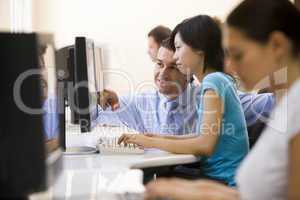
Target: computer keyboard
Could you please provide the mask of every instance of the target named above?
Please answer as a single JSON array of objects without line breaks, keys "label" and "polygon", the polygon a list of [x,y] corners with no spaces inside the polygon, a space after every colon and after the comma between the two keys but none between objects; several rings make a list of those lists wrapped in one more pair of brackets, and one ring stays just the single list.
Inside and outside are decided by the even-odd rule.
[{"label": "computer keyboard", "polygon": [[68,133],[69,134],[73,135],[73,141],[75,141],[74,139],[75,135],[78,137],[76,144],[80,144],[84,138],[85,142],[85,145],[84,143],[85,146],[88,140],[89,142],[89,146],[96,146],[96,147],[100,153],[101,154],[143,154],[144,150],[135,145],[131,144],[125,146],[124,144],[118,144],[118,139],[122,134],[126,133],[135,134],[139,134],[138,132],[132,129],[126,128],[128,127],[105,126],[96,126],[91,132],[85,133],[81,133],[79,125],[75,125],[70,123],[66,123],[66,129]]},{"label": "computer keyboard", "polygon": [[138,145],[130,144],[125,145],[122,143],[123,144],[118,144],[118,138],[120,137],[101,137],[98,141],[97,147],[101,155],[102,154],[143,154],[144,152],[144,150],[137,146]]}]

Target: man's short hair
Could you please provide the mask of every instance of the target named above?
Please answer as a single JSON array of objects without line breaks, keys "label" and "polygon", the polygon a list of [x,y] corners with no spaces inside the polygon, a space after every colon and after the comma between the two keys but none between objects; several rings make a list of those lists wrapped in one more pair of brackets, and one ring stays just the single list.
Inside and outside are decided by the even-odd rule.
[{"label": "man's short hair", "polygon": [[164,40],[170,37],[171,33],[171,29],[170,29],[167,27],[160,25],[154,28],[148,33],[148,37],[153,37],[156,42],[160,45],[161,45]]},{"label": "man's short hair", "polygon": [[170,37],[162,41],[161,46],[162,47],[163,47],[169,50],[174,52],[174,48],[173,50],[170,40]]}]

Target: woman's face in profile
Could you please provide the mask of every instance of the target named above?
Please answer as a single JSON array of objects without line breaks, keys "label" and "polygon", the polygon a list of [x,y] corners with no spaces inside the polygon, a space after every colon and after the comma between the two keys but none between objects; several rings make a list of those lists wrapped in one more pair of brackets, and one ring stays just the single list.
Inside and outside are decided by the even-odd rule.
[{"label": "woman's face in profile", "polygon": [[176,64],[181,73],[182,73],[186,75],[190,75],[204,71],[203,70],[203,58],[202,54],[198,53],[195,51],[182,40],[180,33],[177,33],[174,40],[174,45],[176,50],[174,56],[175,61],[176,59]]},{"label": "woman's face in profile", "polygon": [[244,33],[234,28],[230,27],[227,30],[226,40],[225,45],[228,52],[228,67],[235,71],[241,79],[247,89],[250,90],[255,89],[259,85],[260,81],[262,81],[278,68],[278,64],[268,44],[262,44],[253,40],[249,39]]}]

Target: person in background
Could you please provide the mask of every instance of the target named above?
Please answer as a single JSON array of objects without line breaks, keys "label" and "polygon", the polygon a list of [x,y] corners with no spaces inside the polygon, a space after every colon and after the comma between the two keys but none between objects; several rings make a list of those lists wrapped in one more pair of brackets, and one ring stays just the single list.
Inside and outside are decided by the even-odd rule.
[{"label": "person in background", "polygon": [[[238,94],[243,106],[243,108],[247,124],[247,126],[251,128],[258,120],[263,123],[267,122],[271,112],[275,106],[275,97],[273,93],[271,92],[262,92],[262,90],[257,91],[259,92],[253,91],[245,91],[245,89],[237,73],[230,63],[229,54],[228,56],[228,52],[225,48],[225,72],[235,78],[236,82],[237,82]],[[214,19],[217,23],[222,29],[222,30],[226,29],[225,23],[222,22],[219,18],[215,17],[214,18]]]},{"label": "person in background", "polygon": [[275,94],[269,91],[262,92],[262,90],[256,91],[245,92],[245,89],[238,75],[231,65],[228,53],[226,53],[225,60],[225,71],[230,74],[234,77],[237,83],[238,90],[238,94],[242,104],[247,124],[247,128],[248,132],[250,149],[252,148],[261,135],[266,125],[269,120],[271,112],[275,106]]},{"label": "person in background", "polygon": [[170,29],[167,27],[160,25],[152,29],[148,34],[148,53],[152,61],[155,62],[156,60],[157,54],[160,47],[163,41],[169,37],[171,33],[171,29]]},{"label": "person in background", "polygon": [[300,159],[299,155],[300,149],[300,120],[299,116],[300,110],[299,104],[300,94],[300,13],[290,1],[284,0],[244,0],[230,14],[227,19],[228,29],[227,43],[231,64],[249,90],[254,88],[259,81],[274,73],[285,69],[286,75],[286,93],[282,96],[278,95],[277,105],[272,114],[272,118],[260,139],[242,163],[236,176],[237,188],[233,189],[213,181],[188,181],[177,179],[168,180],[164,179],[158,180],[147,185],[146,199],[161,198],[167,197],[178,200],[199,200],[216,199],[235,200],[239,199],[260,200],[272,199],[281,200],[293,200],[300,199]]},{"label": "person in background", "polygon": [[199,92],[197,95],[197,129],[193,136],[184,139],[179,137],[169,138],[165,138],[152,136],[125,134],[119,139],[119,143],[131,143],[148,148],[156,148],[173,153],[184,154],[193,154],[198,156],[202,156],[200,168],[204,177],[222,182],[231,186],[235,186],[234,175],[239,164],[247,154],[249,149],[248,138],[244,113],[237,92],[233,79],[228,75],[224,73],[224,52],[222,46],[222,36],[221,29],[213,19],[206,15],[199,15],[185,20],[176,26],[171,35],[170,44],[175,52],[174,57],[178,69],[184,74],[188,76],[194,75],[195,79],[202,83],[198,86]]},{"label": "person in background", "polygon": [[47,67],[45,61],[45,57],[47,50],[47,46],[45,46],[41,45],[38,50],[39,60],[40,74],[38,75],[39,77],[41,89],[42,99],[42,108],[44,112],[43,115],[43,132],[45,140],[46,148],[47,152],[51,152],[56,149],[57,149],[59,145],[58,136],[60,132],[59,123],[59,115],[57,98],[57,94],[52,93],[55,91],[50,91],[49,86],[49,72],[48,65]]}]

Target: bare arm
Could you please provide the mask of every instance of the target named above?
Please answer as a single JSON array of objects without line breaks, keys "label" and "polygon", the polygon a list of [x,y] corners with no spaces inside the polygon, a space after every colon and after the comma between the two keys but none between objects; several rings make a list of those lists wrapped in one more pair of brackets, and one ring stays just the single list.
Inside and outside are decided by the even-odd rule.
[{"label": "bare arm", "polygon": [[187,139],[194,138],[198,136],[197,134],[193,134],[179,135],[167,135],[151,134],[148,133],[144,135],[147,135],[145,136],[160,138],[171,139],[175,139],[175,140],[179,139],[183,140],[181,139]]},{"label": "bare arm", "polygon": [[299,188],[300,184],[300,158],[299,154],[300,150],[300,133],[298,133],[291,141],[289,145],[289,168],[288,187],[288,200],[296,200],[300,199],[300,192]]},{"label": "bare arm", "polygon": [[175,140],[181,139],[179,140],[185,139],[189,139],[198,137],[198,135],[196,134],[188,134],[184,135],[176,136],[169,135],[171,136],[164,136],[164,138],[169,139],[177,139]]},{"label": "bare arm", "polygon": [[182,140],[178,140],[166,138],[156,137],[149,137],[142,135],[134,135],[136,136],[125,135],[120,138],[119,142],[134,143],[143,146],[147,148],[156,148],[173,153],[183,154],[206,155],[210,156],[213,152],[216,144],[219,137],[219,133],[222,119],[223,111],[222,112],[223,104],[219,96],[212,90],[209,90],[205,92],[203,100],[203,109],[204,109],[201,127],[201,135],[195,137]]}]

